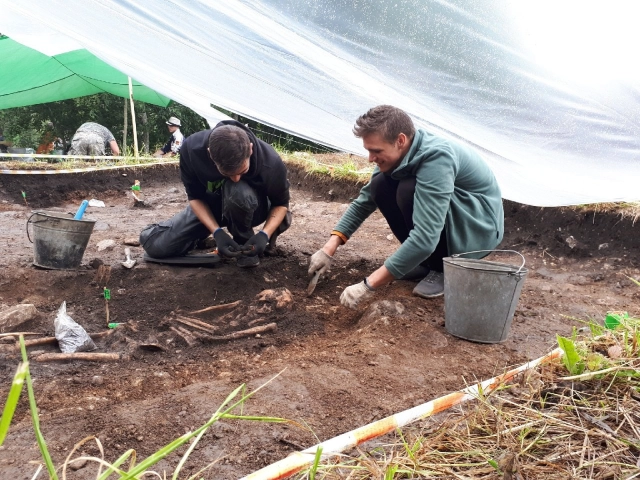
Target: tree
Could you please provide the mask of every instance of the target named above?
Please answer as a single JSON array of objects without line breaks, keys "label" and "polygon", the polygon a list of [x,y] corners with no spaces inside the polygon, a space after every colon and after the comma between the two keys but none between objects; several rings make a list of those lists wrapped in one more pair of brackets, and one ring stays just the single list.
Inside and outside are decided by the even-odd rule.
[{"label": "tree", "polygon": [[[18,147],[37,148],[47,128],[48,121],[53,123],[53,135],[63,140],[63,146],[66,151],[77,128],[85,122],[95,122],[104,126],[112,132],[120,146],[122,146],[124,124],[123,107],[124,100],[120,97],[104,93],[79,98],[24,107],[19,107],[0,111],[0,130],[4,130],[4,137]],[[205,119],[187,107],[172,101],[165,108],[135,100],[134,105],[136,116],[138,143],[140,151],[154,152],[168,141],[169,137],[166,120],[173,115],[181,120],[181,131],[185,137],[210,127]],[[217,107],[215,107],[252,129],[257,137],[268,143],[286,150],[308,150],[314,152],[332,151],[327,148]],[[133,133],[132,122],[128,120],[127,133],[127,153],[133,153]]]}]

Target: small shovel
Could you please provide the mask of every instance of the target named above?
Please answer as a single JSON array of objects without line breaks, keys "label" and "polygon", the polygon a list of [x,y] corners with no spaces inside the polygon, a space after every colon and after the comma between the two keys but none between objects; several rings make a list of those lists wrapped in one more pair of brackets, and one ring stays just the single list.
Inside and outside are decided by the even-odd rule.
[{"label": "small shovel", "polygon": [[320,276],[320,272],[318,269],[313,275],[308,286],[307,291],[307,297],[311,296],[313,293],[316,287],[318,280]]},{"label": "small shovel", "polygon": [[131,253],[129,248],[128,247],[124,249],[125,257],[126,255],[126,260],[122,262],[121,262],[124,267],[128,269],[130,269],[136,264],[136,260],[132,260],[130,256]]}]

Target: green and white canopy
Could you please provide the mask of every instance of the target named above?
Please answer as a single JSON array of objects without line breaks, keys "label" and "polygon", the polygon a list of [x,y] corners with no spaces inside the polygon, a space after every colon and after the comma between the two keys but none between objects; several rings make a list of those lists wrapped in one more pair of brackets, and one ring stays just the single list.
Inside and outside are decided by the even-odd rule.
[{"label": "green and white canopy", "polygon": [[[0,109],[32,105],[68,99],[105,92],[125,98],[129,97],[128,77],[121,72],[101,60],[83,48],[65,52],[50,56],[21,44],[6,36],[0,36],[0,43]],[[133,94],[135,99],[161,106],[167,106],[170,99],[133,80]]]}]

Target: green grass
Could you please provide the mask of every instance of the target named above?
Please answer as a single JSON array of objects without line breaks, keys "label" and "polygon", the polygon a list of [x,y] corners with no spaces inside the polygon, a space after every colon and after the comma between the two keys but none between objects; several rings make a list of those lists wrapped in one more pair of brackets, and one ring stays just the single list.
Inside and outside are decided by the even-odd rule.
[{"label": "green grass", "polygon": [[0,446],[2,445],[6,437],[22,391],[28,371],[28,363],[20,363],[18,367],[12,383],[2,415],[0,418]]},{"label": "green grass", "polygon": [[367,183],[370,179],[373,168],[365,167],[358,169],[358,165],[350,154],[335,154],[319,156],[313,154],[302,152],[297,152],[293,154],[281,154],[285,163],[299,166],[309,175],[321,177],[327,177],[344,181],[350,181],[354,183]]},{"label": "green grass", "polygon": [[157,158],[150,156],[142,156],[137,159],[132,156],[128,156],[121,159],[88,161],[73,159],[65,159],[61,161],[52,163],[40,161],[30,162],[11,161],[0,164],[1,169],[18,170],[60,170],[84,168],[94,168],[98,169],[116,166],[125,168],[131,166],[136,165],[155,164],[160,163],[175,164],[179,159],[175,157],[171,158]]},{"label": "green grass", "polygon": [[[92,436],[87,437],[76,444],[62,465],[56,468],[49,453],[46,442],[40,428],[38,412],[24,339],[21,334],[20,345],[23,362],[19,364],[6,400],[0,421],[0,445],[2,445],[7,435],[25,383],[27,387],[30,412],[33,428],[43,461],[52,480],[58,480],[58,471],[62,469],[62,477],[66,478],[67,469],[74,461],[85,460],[96,464],[96,480],[106,480],[115,475],[121,480],[133,480],[149,474],[154,465],[186,444],[191,442],[175,467],[171,479],[176,480],[180,478],[180,473],[205,433],[215,423],[222,420],[238,420],[258,422],[298,424],[289,420],[277,417],[255,416],[242,414],[242,408],[249,399],[279,375],[279,374],[253,391],[247,392],[246,385],[242,384],[229,394],[207,422],[198,428],[177,438],[147,457],[138,462],[135,449],[129,449],[111,462],[104,459],[104,450],[99,440]],[[96,441],[102,457],[73,457],[80,447],[91,440]],[[195,479],[217,462],[212,462],[189,479]],[[157,472],[152,473],[160,478],[166,478],[166,471],[164,476]],[[233,412],[240,409],[238,413]]]},{"label": "green grass", "polygon": [[37,442],[39,448],[50,477],[53,480],[57,480],[57,474],[50,455],[43,435],[40,428],[38,411],[35,398],[32,381],[28,365],[28,358],[26,348],[24,341],[24,336],[20,335],[19,339],[22,359],[23,363],[26,367],[26,379],[29,403],[33,427]]}]

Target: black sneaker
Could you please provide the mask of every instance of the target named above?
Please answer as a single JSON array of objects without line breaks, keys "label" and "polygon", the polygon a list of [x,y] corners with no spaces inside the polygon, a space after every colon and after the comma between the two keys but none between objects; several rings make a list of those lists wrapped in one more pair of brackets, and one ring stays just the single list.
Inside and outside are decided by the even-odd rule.
[{"label": "black sneaker", "polygon": [[257,254],[253,256],[242,256],[237,259],[237,266],[241,268],[250,268],[258,266],[260,264],[260,260]]},{"label": "black sneaker", "polygon": [[444,294],[444,273],[431,270],[423,280],[419,282],[417,286],[414,288],[413,293],[418,296],[424,298],[431,298],[440,296]]}]

